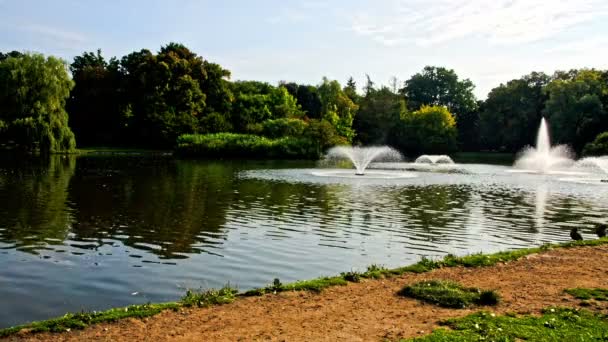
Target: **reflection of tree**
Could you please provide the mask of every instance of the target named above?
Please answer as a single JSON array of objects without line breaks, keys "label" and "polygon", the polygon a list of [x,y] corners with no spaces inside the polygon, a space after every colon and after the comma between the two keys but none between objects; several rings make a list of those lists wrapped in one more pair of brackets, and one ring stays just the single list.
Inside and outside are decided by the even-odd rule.
[{"label": "reflection of tree", "polygon": [[70,199],[76,206],[75,210],[76,222],[73,229],[77,239],[97,239],[101,245],[101,239],[107,237],[122,240],[125,245],[152,252],[164,258],[187,257],[177,253],[195,253],[205,249],[198,246],[205,244],[216,244],[225,236],[221,228],[225,222],[224,212],[232,200],[232,189],[233,169],[226,164],[146,158],[79,158],[79,166],[71,186]]},{"label": "reflection of tree", "polygon": [[0,241],[14,243],[23,250],[32,251],[45,244],[55,242],[60,243],[65,239],[70,228],[71,216],[66,207],[68,185],[74,173],[75,165],[75,156],[59,156],[55,155],[47,158],[3,161],[3,164],[8,165],[4,173],[0,173],[0,200],[3,204],[0,208],[0,227],[5,227],[0,232]]}]

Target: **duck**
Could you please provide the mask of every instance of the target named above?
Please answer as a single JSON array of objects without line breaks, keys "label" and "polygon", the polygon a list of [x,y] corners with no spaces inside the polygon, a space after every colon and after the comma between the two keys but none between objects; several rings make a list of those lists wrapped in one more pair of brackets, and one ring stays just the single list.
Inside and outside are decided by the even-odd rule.
[{"label": "duck", "polygon": [[607,227],[605,224],[601,224],[597,226],[596,227],[595,232],[599,238],[601,238],[606,237],[606,233]]},{"label": "duck", "polygon": [[578,228],[572,228],[571,233],[570,231],[570,236],[573,240],[578,241],[583,240],[583,239],[582,235],[578,232]]}]

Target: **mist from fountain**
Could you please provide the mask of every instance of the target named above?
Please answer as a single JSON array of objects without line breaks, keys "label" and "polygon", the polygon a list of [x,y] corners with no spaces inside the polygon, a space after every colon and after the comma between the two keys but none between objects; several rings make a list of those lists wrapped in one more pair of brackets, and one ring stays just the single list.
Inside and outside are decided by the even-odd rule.
[{"label": "mist from fountain", "polygon": [[559,145],[552,147],[550,143],[550,138],[546,120],[542,118],[537,136],[536,147],[526,147],[514,164],[514,168],[531,172],[546,173],[553,171],[557,169],[567,167],[573,164],[572,153],[568,146],[564,145]]},{"label": "mist from fountain", "polygon": [[356,147],[346,146],[338,146],[332,148],[327,152],[326,157],[327,160],[334,160],[347,159],[351,161],[356,170],[355,175],[364,175],[366,169],[372,161],[380,161],[389,162],[400,161],[402,158],[401,154],[396,150],[387,146]]},{"label": "mist from fountain", "polygon": [[445,155],[420,155],[415,161],[415,163],[420,164],[454,164],[454,162],[449,156]]}]

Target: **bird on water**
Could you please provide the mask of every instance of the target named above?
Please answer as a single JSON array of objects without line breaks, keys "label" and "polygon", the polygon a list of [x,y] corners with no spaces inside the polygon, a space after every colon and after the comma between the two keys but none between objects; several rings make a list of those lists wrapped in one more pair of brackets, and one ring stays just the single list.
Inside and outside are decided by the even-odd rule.
[{"label": "bird on water", "polygon": [[574,240],[578,241],[583,240],[583,239],[582,235],[578,232],[578,228],[572,228],[571,232],[570,233],[570,237]]},{"label": "bird on water", "polygon": [[606,233],[607,227],[605,224],[601,224],[597,226],[596,227],[595,232],[599,238],[601,238],[606,237]]}]

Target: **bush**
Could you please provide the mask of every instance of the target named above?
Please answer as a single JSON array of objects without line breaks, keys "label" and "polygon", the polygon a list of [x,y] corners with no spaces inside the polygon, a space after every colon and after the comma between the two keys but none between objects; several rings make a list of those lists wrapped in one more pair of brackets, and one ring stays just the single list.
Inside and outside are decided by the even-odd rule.
[{"label": "bush", "polygon": [[289,136],[294,137],[302,136],[303,133],[307,125],[303,120],[290,118],[282,118],[278,119],[264,121],[261,125],[261,135],[271,138],[277,138]]},{"label": "bush", "polygon": [[217,133],[213,134],[188,134],[180,136],[177,141],[177,146],[175,151],[177,155],[196,157],[228,157],[261,158],[294,159],[302,158],[315,159],[319,157],[311,141],[305,138],[285,137],[277,139],[271,139],[255,135],[247,134],[225,133]]},{"label": "bush", "polygon": [[440,280],[431,280],[417,283],[404,287],[399,293],[400,295],[418,299],[444,307],[455,308],[465,308],[473,304],[482,305],[495,305],[499,302],[499,297],[497,293],[493,291],[482,291],[476,288],[467,288],[455,282]]},{"label": "bush", "polygon": [[595,138],[593,142],[586,144],[583,150],[583,154],[590,156],[604,155],[608,154],[608,131],[600,134]]}]

